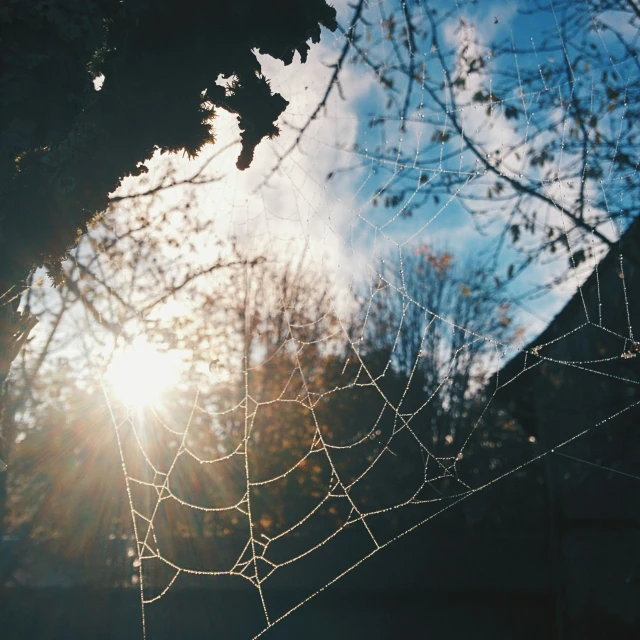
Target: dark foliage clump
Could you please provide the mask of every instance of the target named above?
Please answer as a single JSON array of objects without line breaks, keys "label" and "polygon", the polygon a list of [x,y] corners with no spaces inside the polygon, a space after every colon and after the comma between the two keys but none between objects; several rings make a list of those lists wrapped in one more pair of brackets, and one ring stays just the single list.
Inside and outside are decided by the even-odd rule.
[{"label": "dark foliage clump", "polygon": [[[336,12],[322,0],[236,0],[229,2],[190,0],[163,2],[145,0],[33,0],[29,2],[0,2],[0,295],[19,284],[35,266],[45,263],[55,278],[59,262],[92,217],[106,208],[109,195],[125,177],[147,171],[142,164],[157,150],[196,155],[205,143],[213,141],[212,120],[218,107],[238,115],[243,147],[236,166],[246,170],[261,139],[279,134],[275,122],[288,103],[281,95],[272,93],[254,52],[259,51],[291,64],[296,50],[305,62],[310,41],[319,42],[321,25],[336,30]],[[234,79],[226,89],[216,84],[219,75]],[[104,75],[102,90],[96,91],[92,80]]]}]

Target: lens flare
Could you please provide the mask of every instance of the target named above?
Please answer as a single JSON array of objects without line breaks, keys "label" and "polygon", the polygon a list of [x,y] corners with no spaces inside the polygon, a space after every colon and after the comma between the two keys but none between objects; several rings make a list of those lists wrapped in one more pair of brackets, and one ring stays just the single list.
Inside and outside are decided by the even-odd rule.
[{"label": "lens flare", "polygon": [[165,395],[176,385],[180,377],[181,361],[176,353],[161,351],[143,339],[136,339],[133,343],[119,350],[114,356],[107,372],[107,381],[119,399],[127,406],[139,408],[154,406],[160,403]]}]

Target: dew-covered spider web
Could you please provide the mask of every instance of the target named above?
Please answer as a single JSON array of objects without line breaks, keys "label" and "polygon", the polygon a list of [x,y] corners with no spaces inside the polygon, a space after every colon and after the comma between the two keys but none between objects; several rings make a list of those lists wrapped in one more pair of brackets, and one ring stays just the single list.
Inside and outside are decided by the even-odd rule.
[{"label": "dew-covered spider web", "polygon": [[[640,402],[637,334],[639,260],[637,149],[640,72],[636,50],[640,19],[632,7],[593,1],[480,5],[474,2],[428,2],[365,1],[339,7],[340,31],[326,36],[306,64],[286,68],[263,62],[273,87],[289,99],[280,138],[262,144],[247,176],[224,171],[235,155],[233,119],[218,116],[216,154],[188,188],[204,220],[187,234],[179,226],[194,216],[168,197],[162,204],[169,211],[158,225],[161,268],[138,256],[139,291],[119,301],[125,277],[114,259],[105,276],[91,251],[85,267],[110,283],[109,303],[154,331],[165,346],[180,353],[187,374],[153,404],[127,403],[106,383],[105,392],[120,452],[135,537],[135,581],[140,587],[145,638],[162,600],[177,590],[198,587],[246,589],[256,608],[227,614],[249,638],[277,633],[279,623],[391,546],[409,544],[456,513],[466,522],[535,511],[541,485],[552,487],[563,513],[585,516],[605,482],[629,482],[616,488],[621,513],[631,504],[640,474],[631,454],[638,449],[636,421]],[[149,229],[137,223],[135,200],[124,200],[109,214],[123,243]],[[128,328],[127,321],[98,301],[101,316]],[[497,503],[482,500],[503,490]]]}]

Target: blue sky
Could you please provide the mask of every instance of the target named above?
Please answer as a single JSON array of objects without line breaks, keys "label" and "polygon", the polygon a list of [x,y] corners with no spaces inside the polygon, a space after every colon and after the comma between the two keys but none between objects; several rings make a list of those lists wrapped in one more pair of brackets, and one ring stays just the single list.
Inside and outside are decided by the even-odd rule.
[{"label": "blue sky", "polygon": [[[431,121],[441,121],[446,131],[448,118],[423,93],[414,92],[407,130],[399,134],[395,120],[371,127],[370,122],[397,113],[385,107],[389,94],[371,79],[357,94],[349,94],[349,85],[343,85],[343,92],[357,127],[353,149],[343,144],[344,151],[337,156],[337,170],[330,187],[349,203],[348,219],[343,222],[342,233],[355,256],[370,267],[382,256],[423,243],[457,254],[485,256],[495,244],[501,225],[494,225],[487,237],[479,234],[469,213],[464,211],[456,197],[441,197],[439,202],[432,201],[415,210],[409,219],[401,214],[419,192],[421,176],[437,179],[438,169],[455,170],[455,159],[438,167],[433,158],[437,158],[437,144],[430,141],[436,126],[420,122],[420,110],[431,115]],[[564,49],[572,56],[571,43],[564,41],[556,28],[562,19],[551,1],[546,11],[528,15],[518,13],[519,3],[465,3],[458,14],[440,28],[439,37],[443,47],[462,47],[466,30],[486,47],[479,50],[487,62],[485,69],[468,80],[467,99],[478,88],[488,92],[496,72],[516,74],[544,66],[562,69]],[[535,112],[540,96],[547,91],[559,91],[568,102],[580,91],[598,90],[599,72],[585,67],[575,71],[573,81],[550,87],[541,75],[539,86],[531,86],[523,97],[516,89],[509,95],[501,95],[502,105],[520,106],[525,113],[516,127],[498,116],[482,136],[488,120],[482,109],[476,114],[467,109],[459,116],[480,129],[479,137],[488,149],[499,149],[519,138],[526,143],[527,126],[534,127],[539,120],[543,125],[548,114]],[[377,195],[386,182],[397,175],[399,167],[393,166],[394,152],[389,153],[384,163],[375,160],[381,141],[389,148],[399,146],[405,159],[426,149],[433,162],[421,171],[408,169],[414,181],[414,190],[401,204],[387,208],[381,205],[385,197]],[[522,304],[519,310],[529,338],[543,329],[588,274],[593,264],[584,264],[574,277],[545,296]],[[564,253],[557,262],[547,257],[542,263],[527,270],[505,293],[506,297],[516,298],[555,276],[569,261]],[[601,186],[612,210],[628,201],[620,182],[606,174]],[[606,32],[593,32],[591,40],[608,55],[620,52],[615,39]],[[511,43],[514,49],[513,57],[503,57],[499,64],[492,59],[489,43],[496,40]],[[417,51],[416,58],[422,56],[431,75],[442,74],[435,51]],[[486,194],[486,185],[470,174],[468,183],[461,188],[461,195]],[[525,166],[520,170],[514,158],[506,171],[525,180],[538,180],[538,174]],[[498,264],[498,276],[503,277],[509,264],[519,258],[506,244]],[[543,188],[563,202],[566,186],[551,181]],[[366,42],[369,32],[382,28],[367,16],[368,24],[362,30],[362,42]],[[333,119],[330,111],[316,140],[322,144]],[[614,111],[610,124],[613,129],[624,124],[624,112]],[[610,65],[622,74],[638,72],[627,59],[627,64]],[[620,29],[625,27],[619,16],[611,12],[603,18]],[[557,211],[546,211],[543,215],[561,217]],[[474,168],[466,156],[463,169]],[[396,60],[390,48],[388,59],[392,65]],[[572,158],[559,158],[564,167]],[[452,144],[459,144],[459,138],[452,136]],[[417,164],[426,167],[421,157]]]},{"label": "blue sky", "polygon": [[[313,46],[305,66],[297,59],[288,67],[263,55],[260,60],[274,90],[281,92],[291,103],[281,119],[281,137],[260,143],[251,169],[240,173],[235,168],[239,133],[235,117],[220,111],[215,121],[217,143],[196,160],[170,159],[180,176],[188,176],[215,154],[220,154],[207,168],[207,175],[221,177],[216,183],[198,188],[197,199],[201,219],[215,222],[209,232],[193,240],[197,250],[186,256],[168,246],[161,250],[167,263],[205,264],[219,256],[215,242],[243,244],[249,253],[268,252],[274,259],[289,260],[293,253],[305,253],[308,266],[327,276],[339,287],[351,287],[379,268],[379,260],[387,259],[387,270],[402,252],[411,252],[422,243],[465,259],[473,255],[485,260],[501,226],[491,228],[487,238],[477,231],[473,218],[461,207],[458,196],[430,200],[407,218],[403,216],[403,204],[384,208],[384,196],[375,197],[388,179],[398,173],[392,158],[382,165],[372,157],[372,151],[385,139],[387,149],[398,144],[407,157],[422,151],[431,161],[421,159],[423,171],[408,169],[409,203],[420,193],[420,176],[439,179],[442,170],[455,170],[455,158],[438,167],[438,143],[431,140],[438,127],[422,123],[419,106],[423,100],[422,113],[447,130],[447,116],[421,93],[415,92],[406,131],[400,134],[395,120],[383,126],[369,127],[370,119],[388,114],[387,97],[372,73],[347,63],[325,107],[309,127],[299,145],[283,160],[278,174],[270,175],[280,155],[289,149],[297,136],[296,128],[305,124],[324,94],[345,41],[341,32],[324,32],[321,44]],[[561,57],[542,52],[542,32],[552,26],[553,12],[528,16],[518,15],[516,2],[462,3],[458,14],[439,30],[442,47],[460,48],[470,33],[483,43],[497,38],[527,52],[503,59],[503,70],[514,72],[534,64],[560,64]],[[519,320],[527,329],[527,339],[540,332],[576,289],[576,279],[541,299],[532,300],[519,307]],[[511,127],[497,109],[488,129],[485,111],[468,109],[460,114],[472,129],[478,127],[485,143],[498,149],[523,133]],[[503,296],[515,297],[552,277],[559,265],[551,263],[527,270]],[[486,90],[497,70],[488,50],[486,70],[469,78],[468,95],[479,89]],[[362,42],[367,43],[367,32],[379,34],[384,28],[378,4],[371,3],[365,15],[368,26],[361,25]],[[461,194],[485,193],[486,187],[468,171],[474,163],[465,155],[464,168],[470,179],[461,189]],[[442,75],[433,50],[415,52],[427,60],[427,68],[433,76]],[[337,3],[340,24],[346,26],[354,10],[346,1]],[[178,207],[183,194],[176,190],[163,196],[163,208]],[[160,176],[168,161],[165,156],[151,161],[151,179]],[[602,187],[612,194],[611,202],[619,202],[619,183],[606,182]],[[515,256],[507,247],[498,266],[503,272]],[[501,97],[504,104],[520,104],[523,98],[515,92]],[[139,191],[140,184],[129,179],[121,191]],[[594,82],[589,72],[584,71],[579,79],[586,87]],[[382,60],[393,62],[392,51],[380,54]],[[606,34],[598,46],[613,47]],[[535,104],[535,92],[526,97],[528,107]],[[455,134],[443,149],[460,142]],[[520,170],[514,161],[507,170],[515,174]],[[586,276],[588,269],[577,276],[578,282]]]}]

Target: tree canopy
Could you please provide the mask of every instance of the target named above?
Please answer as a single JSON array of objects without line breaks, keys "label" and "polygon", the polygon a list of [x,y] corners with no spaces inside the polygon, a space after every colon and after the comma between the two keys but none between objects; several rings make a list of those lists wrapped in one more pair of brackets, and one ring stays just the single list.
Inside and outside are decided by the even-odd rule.
[{"label": "tree canopy", "polygon": [[[106,209],[109,193],[116,189],[123,177],[145,172],[144,162],[157,150],[194,155],[215,136],[212,123],[217,107],[237,113],[242,133],[242,150],[236,166],[246,170],[261,139],[279,134],[275,121],[287,106],[286,98],[272,93],[255,53],[260,51],[289,64],[297,51],[305,62],[310,41],[319,42],[321,26],[336,30],[336,12],[322,0],[305,2],[241,0],[231,3],[194,1],[159,3],[143,0],[45,0],[25,3],[4,3],[0,10],[0,121],[0,296],[16,285],[36,266],[45,263],[55,276],[61,258],[94,215]],[[219,76],[228,79],[225,87],[217,84]],[[100,77],[100,91],[93,83]]]}]

